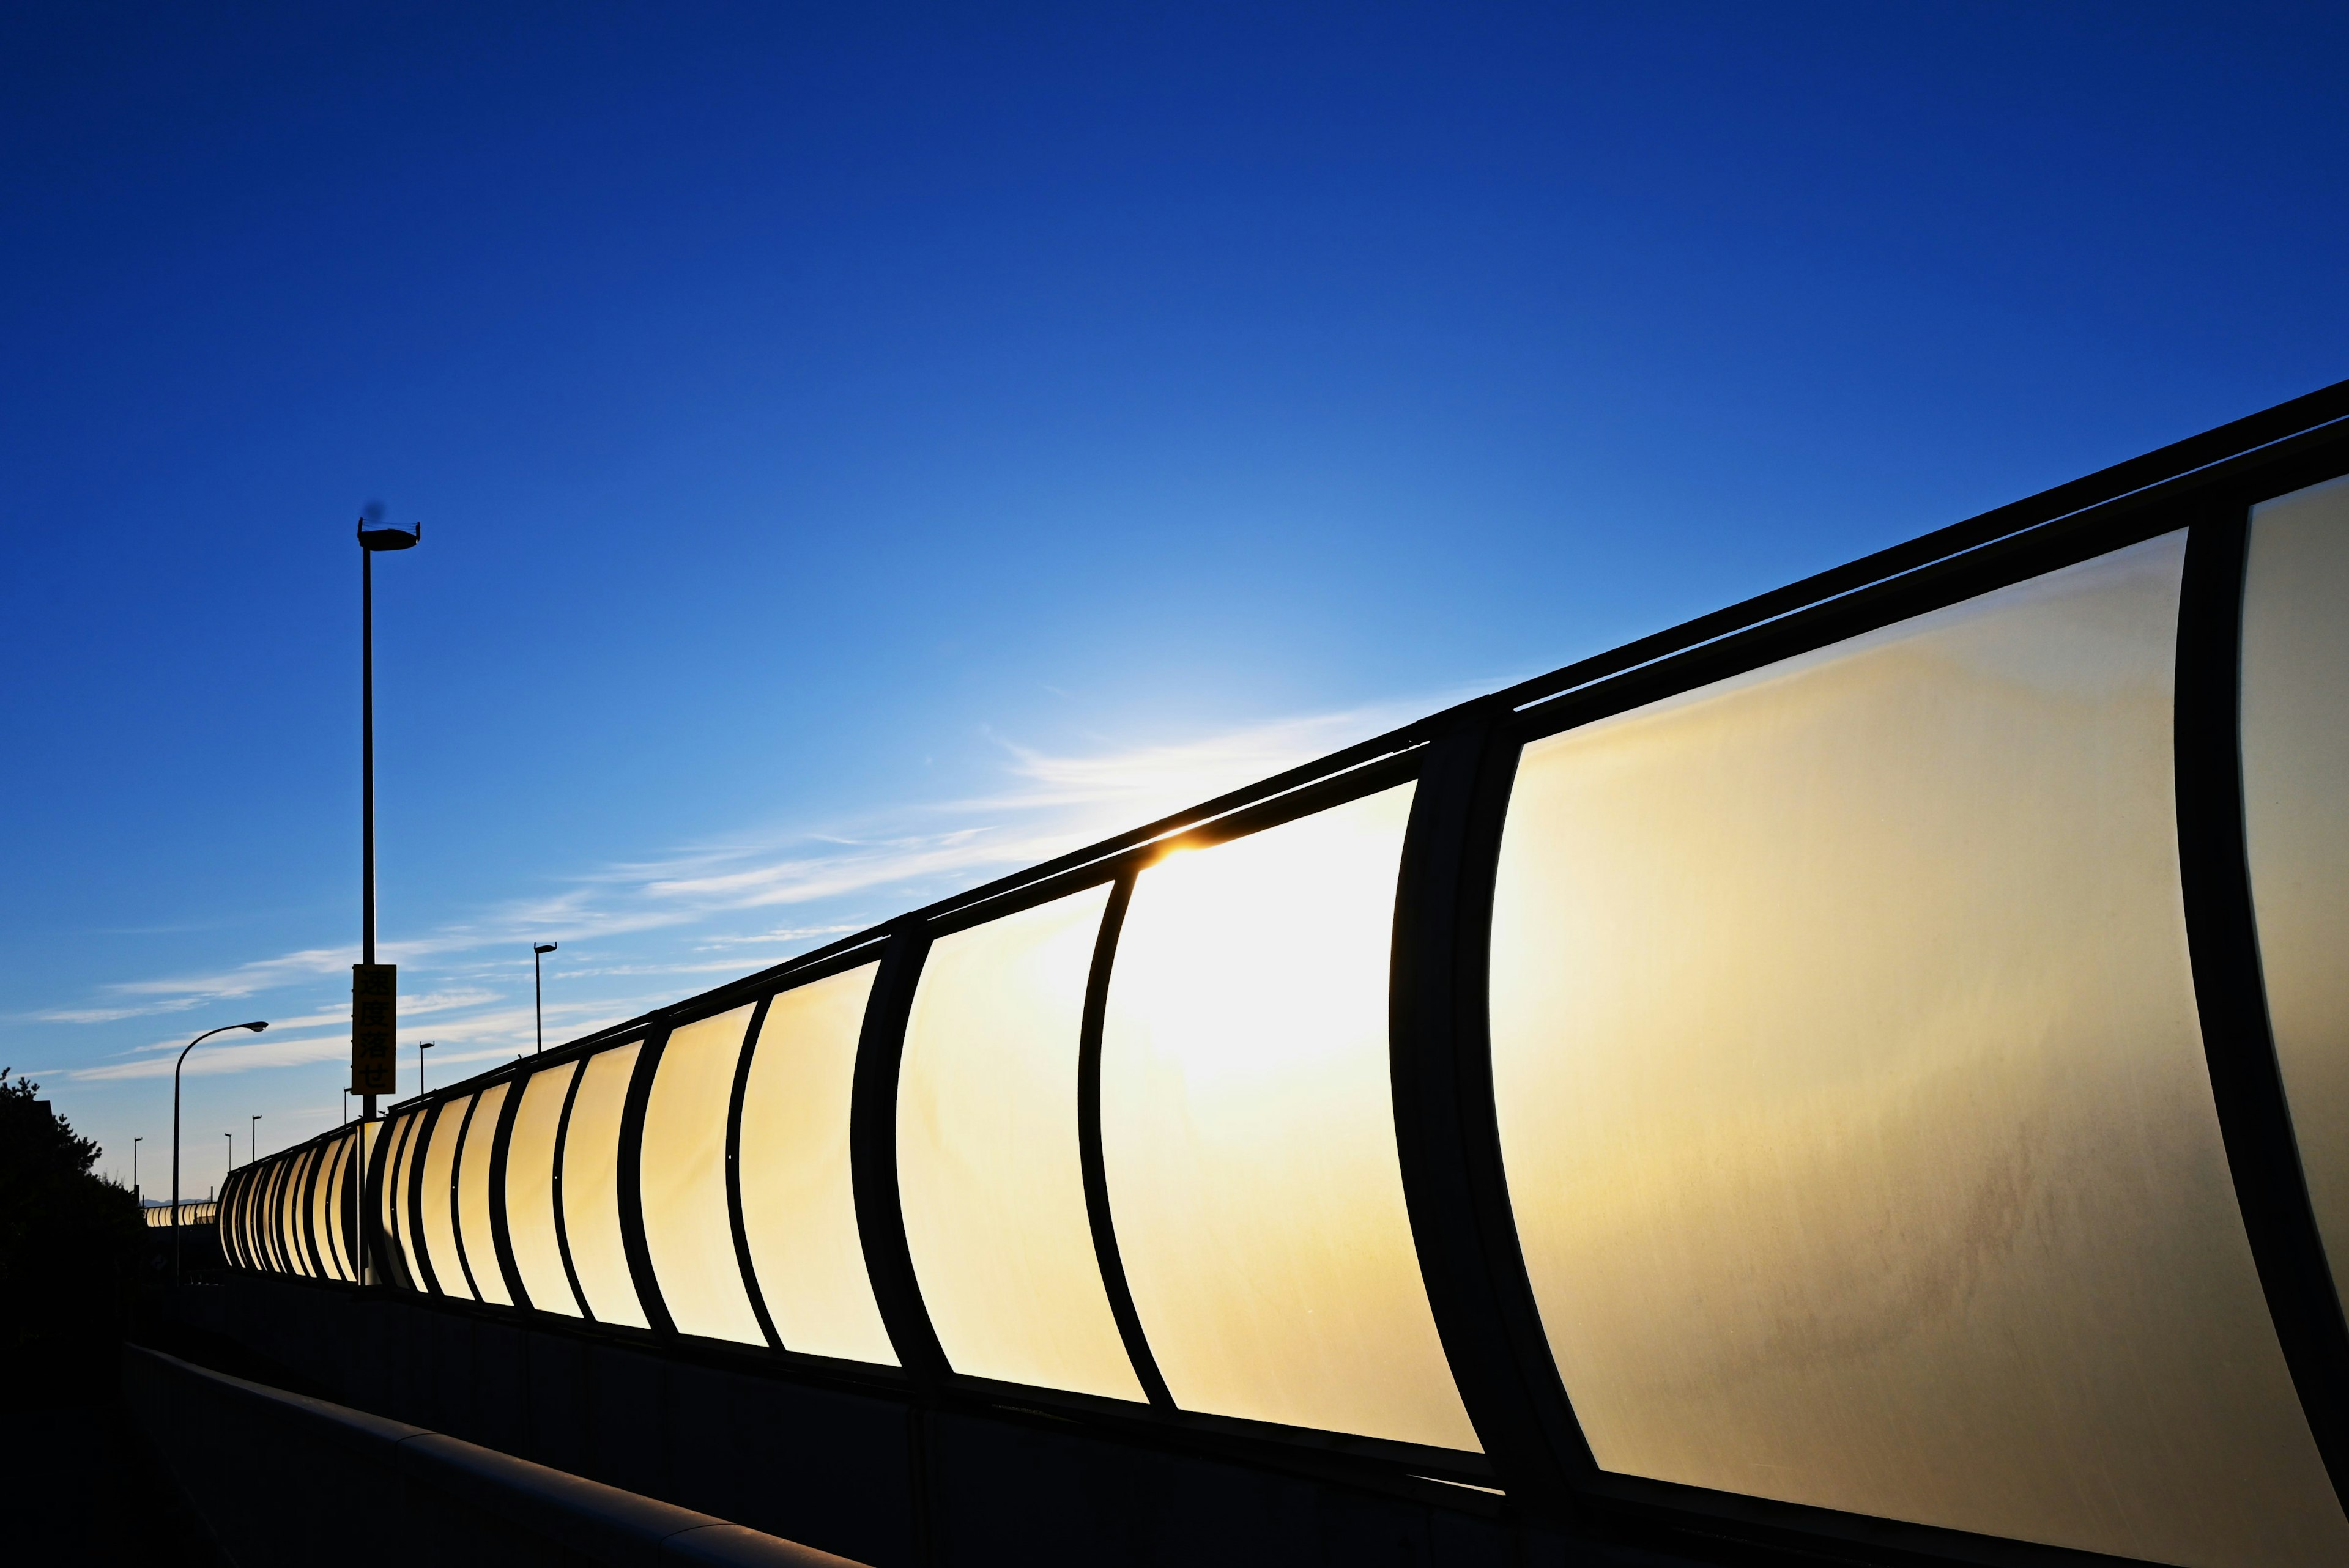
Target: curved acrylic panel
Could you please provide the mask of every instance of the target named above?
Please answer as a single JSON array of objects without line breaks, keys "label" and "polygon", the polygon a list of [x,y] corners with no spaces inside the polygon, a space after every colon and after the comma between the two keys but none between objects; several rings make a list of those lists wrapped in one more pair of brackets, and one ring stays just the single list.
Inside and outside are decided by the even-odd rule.
[{"label": "curved acrylic panel", "polygon": [[1140,872],[1118,945],[1104,1026],[1102,1108],[1106,1172],[1119,1247],[1143,1326],[1175,1402],[1187,1408],[1467,1450],[1480,1447],[1453,1385],[1419,1273],[1400,1176],[1390,1084],[1388,981],[1397,869],[1413,789],[1408,784],[1216,847],[1174,854]]},{"label": "curved acrylic panel", "polygon": [[1127,1357],[1099,1273],[1083,1189],[1078,1124],[1078,1055],[1085,992],[1110,886],[1104,884],[936,940],[924,964],[912,1009],[899,1078],[895,1131],[905,1233],[925,1305],[950,1365],[963,1374],[1141,1401],[1145,1398]]},{"label": "curved acrylic panel", "polygon": [[511,1084],[498,1083],[481,1091],[466,1134],[459,1162],[456,1212],[464,1254],[478,1298],[500,1305],[512,1305],[497,1256],[490,1202],[495,1134]]},{"label": "curved acrylic panel", "polygon": [[2349,480],[2338,480],[2259,506],[2252,511],[2243,609],[2241,692],[2241,756],[2247,848],[2271,1025],[2291,1108],[2302,1169],[2337,1287],[2349,1276],[2349,966],[2343,960],[2349,948]]},{"label": "curved acrylic panel", "polygon": [[2176,841],[2171,692],[2183,539],[2175,534],[1529,746],[1517,770],[1496,885],[1490,995],[1495,1090],[1514,1212],[1549,1341],[1599,1464],[1612,1471],[2187,1565],[2342,1562],[2349,1539],[2279,1352],[2240,1218],[2207,1076],[2188,957]]},{"label": "curved acrylic panel", "polygon": [[314,1277],[316,1271],[306,1232],[306,1200],[317,1150],[315,1145],[294,1157],[283,1209],[287,1247],[294,1272],[305,1277]]},{"label": "curved acrylic panel", "polygon": [[232,1258],[239,1267],[249,1269],[254,1266],[245,1232],[245,1221],[249,1209],[249,1197],[252,1188],[252,1169],[249,1165],[237,1174],[231,1196],[228,1222],[224,1225],[222,1234],[229,1238]]},{"label": "curved acrylic panel", "polygon": [[279,1262],[280,1273],[295,1274],[302,1272],[299,1253],[293,1242],[291,1222],[292,1195],[295,1190],[300,1161],[298,1154],[288,1154],[281,1159],[278,1178],[273,1189],[271,1220],[273,1243]]},{"label": "curved acrylic panel", "polygon": [[511,1134],[506,1172],[505,1201],[510,1241],[522,1284],[534,1310],[581,1315],[564,1266],[554,1215],[554,1158],[563,1110],[578,1063],[574,1061],[535,1073],[524,1081],[522,1099]]},{"label": "curved acrylic panel", "polygon": [[295,1235],[293,1223],[302,1161],[302,1155],[298,1152],[284,1156],[282,1169],[274,1197],[273,1216],[275,1242],[283,1273],[305,1274],[305,1261]]},{"label": "curved acrylic panel", "polygon": [[665,1305],[679,1332],[757,1345],[766,1344],[742,1282],[734,1243],[726,1179],[725,1138],[733,1080],[753,1006],[749,1005],[675,1029],[663,1047],[647,1102],[641,1156],[640,1181],[647,1244]]},{"label": "curved acrylic panel", "polygon": [[619,1222],[617,1177],[618,1138],[626,1097],[642,1042],[632,1042],[586,1058],[565,1138],[561,1195],[570,1254],[588,1311],[596,1321],[648,1327],[634,1286]]},{"label": "curved acrylic panel", "polygon": [[337,1230],[350,1277],[355,1284],[362,1281],[366,1268],[360,1202],[373,1162],[380,1159],[382,1122],[359,1122],[351,1153],[347,1192],[337,1204]]},{"label": "curved acrylic panel", "polygon": [[857,1042],[877,965],[867,965],[775,995],[761,1026],[746,1086],[740,1136],[740,1181],[749,1248],[765,1305],[783,1346],[793,1351],[895,1366],[898,1363],[874,1297],[861,1249],[850,1171],[850,1104]]},{"label": "curved acrylic panel", "polygon": [[256,1267],[267,1272],[280,1272],[280,1266],[273,1247],[270,1233],[270,1197],[283,1162],[274,1157],[263,1169],[254,1182],[252,1212],[249,1222]]},{"label": "curved acrylic panel", "polygon": [[380,1197],[386,1247],[396,1255],[398,1273],[409,1289],[422,1289],[412,1233],[412,1217],[408,1172],[422,1113],[412,1110],[397,1120]]},{"label": "curved acrylic panel", "polygon": [[312,1183],[310,1204],[312,1230],[327,1278],[347,1279],[335,1222],[336,1198],[348,1140],[345,1135],[324,1146],[316,1180]]},{"label": "curved acrylic panel", "polygon": [[422,1183],[416,1219],[423,1250],[440,1294],[461,1298],[472,1295],[457,1249],[453,1205],[456,1157],[471,1099],[470,1096],[444,1101],[425,1137],[429,1139],[422,1150]]}]

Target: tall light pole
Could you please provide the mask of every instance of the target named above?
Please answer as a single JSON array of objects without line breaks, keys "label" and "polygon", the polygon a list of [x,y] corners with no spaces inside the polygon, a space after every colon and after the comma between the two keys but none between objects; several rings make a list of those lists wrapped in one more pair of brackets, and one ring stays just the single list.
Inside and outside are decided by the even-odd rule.
[{"label": "tall light pole", "polygon": [[181,1280],[180,1192],[181,1107],[181,1070],[189,1053],[200,1043],[216,1034],[240,1027],[258,1033],[269,1026],[264,1020],[220,1026],[199,1035],[183,1048],[175,1062],[172,1146],[171,1218],[174,1284]]},{"label": "tall light pole", "polygon": [[[420,522],[410,534],[394,528],[368,527],[364,518],[356,531],[362,552],[362,717],[363,965],[376,965],[376,924],[372,706],[371,562],[375,552],[409,549],[420,542]],[[362,1240],[360,1277],[367,1284],[375,1253],[373,1217],[365,1198],[367,1191],[367,1126],[377,1119],[377,1094],[370,1092],[364,1095],[357,1139],[360,1160],[355,1174]]]},{"label": "tall light pole", "polygon": [[536,1027],[536,1049],[543,1053],[543,983],[541,972],[541,962],[544,954],[557,951],[558,944],[533,944],[534,1019]]},{"label": "tall light pole", "polygon": [[419,1042],[419,1093],[420,1097],[425,1091],[424,1062],[423,1052],[435,1047],[436,1042]]},{"label": "tall light pole", "polygon": [[[222,1135],[228,1145],[226,1155],[227,1163],[224,1171],[233,1171],[233,1133],[224,1131]],[[226,1179],[224,1173],[223,1183]]]},{"label": "tall light pole", "polygon": [[139,1181],[139,1145],[143,1142],[143,1138],[134,1137],[133,1163],[133,1178],[134,1200],[143,1204]]},{"label": "tall light pole", "polygon": [[248,1163],[257,1160],[257,1121],[263,1119],[263,1113],[254,1113],[249,1119]]}]

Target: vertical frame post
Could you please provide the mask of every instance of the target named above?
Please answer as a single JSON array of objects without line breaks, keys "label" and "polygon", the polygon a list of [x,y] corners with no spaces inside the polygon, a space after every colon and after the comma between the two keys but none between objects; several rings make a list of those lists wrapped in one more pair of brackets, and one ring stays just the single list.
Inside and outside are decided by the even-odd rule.
[{"label": "vertical frame post", "polygon": [[1078,1098],[1080,1150],[1085,1201],[1096,1259],[1112,1315],[1137,1378],[1151,1406],[1171,1412],[1175,1407],[1139,1320],[1118,1244],[1107,1187],[1101,1105],[1102,1042],[1108,994],[1118,938],[1133,890],[1136,873],[1129,869],[1113,882],[1102,916],[1089,975],[1081,1026]]},{"label": "vertical frame post", "polygon": [[725,1133],[724,1169],[730,1224],[736,1262],[746,1296],[767,1346],[775,1351],[784,1348],[766,1305],[750,1253],[741,1191],[740,1163],[743,1112],[752,1063],[774,998],[772,993],[759,999],[747,1025],[730,1087]]},{"label": "vertical frame post", "polygon": [[1504,1489],[1536,1513],[1561,1518],[1574,1511],[1570,1478],[1590,1468],[1589,1453],[1550,1355],[1519,1249],[1502,1162],[1493,1088],[1486,1006],[1493,889],[1517,747],[1489,716],[1465,717],[1433,741],[1419,774],[1398,877],[1391,975],[1391,1077],[1400,1163],[1420,1270],[1456,1387]]},{"label": "vertical frame post", "polygon": [[912,1002],[930,943],[926,926],[910,923],[898,928],[886,942],[861,1029],[852,1092],[851,1161],[855,1210],[862,1248],[876,1303],[903,1368],[918,1383],[935,1383],[950,1370],[920,1295],[904,1226],[896,1162],[895,1117],[900,1064]]},{"label": "vertical frame post", "polygon": [[511,1135],[532,1075],[517,1071],[507,1079],[507,1088],[492,1146],[489,1181],[489,1208],[496,1264],[513,1305],[527,1311],[532,1305],[513,1253],[505,1193]]},{"label": "vertical frame post", "polygon": [[2175,706],[2176,784],[2180,869],[2193,982],[2216,1108],[2241,1215],[2272,1321],[2310,1429],[2337,1493],[2349,1507],[2349,1336],[2302,1171],[2268,1011],[2259,952],[2246,843],[2240,750],[2240,651],[2249,530],[2248,505],[2235,504],[2189,530],[2178,622]]},{"label": "vertical frame post", "polygon": [[671,1031],[664,1026],[647,1037],[639,1051],[624,1104],[618,1136],[616,1179],[618,1212],[626,1257],[641,1308],[654,1334],[673,1338],[678,1331],[666,1305],[646,1240],[642,1199],[641,1160],[646,1115],[651,1089]]}]

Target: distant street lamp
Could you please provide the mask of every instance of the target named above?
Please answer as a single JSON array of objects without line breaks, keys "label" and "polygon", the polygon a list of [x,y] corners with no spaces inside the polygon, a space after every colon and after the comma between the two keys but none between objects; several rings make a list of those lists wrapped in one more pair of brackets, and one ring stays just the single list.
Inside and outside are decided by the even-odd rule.
[{"label": "distant street lamp", "polygon": [[181,1071],[188,1054],[200,1043],[216,1034],[240,1027],[258,1033],[268,1026],[266,1021],[255,1021],[236,1025],[222,1026],[197,1036],[182,1049],[175,1062],[172,1150],[171,1220],[173,1252],[173,1283],[180,1283],[181,1274],[180,1224]]},{"label": "distant street lamp", "polygon": [[249,1119],[248,1164],[257,1160],[257,1121],[263,1119],[263,1113],[254,1113]]},{"label": "distant street lamp", "polygon": [[139,1145],[143,1141],[143,1138],[134,1137],[133,1165],[133,1178],[134,1200],[140,1202],[143,1206],[139,1180]]},{"label": "distant street lamp", "polygon": [[557,944],[548,943],[533,944],[534,1016],[536,1026],[536,1049],[543,1054],[543,983],[541,975],[541,960],[544,954],[557,951]]},{"label": "distant street lamp", "polygon": [[434,1047],[437,1042],[419,1042],[419,1092],[420,1097],[425,1091],[424,1063],[423,1051]]},{"label": "distant street lamp", "polygon": [[226,1171],[233,1171],[233,1133],[224,1131],[222,1135],[228,1145],[226,1157],[227,1161]]}]

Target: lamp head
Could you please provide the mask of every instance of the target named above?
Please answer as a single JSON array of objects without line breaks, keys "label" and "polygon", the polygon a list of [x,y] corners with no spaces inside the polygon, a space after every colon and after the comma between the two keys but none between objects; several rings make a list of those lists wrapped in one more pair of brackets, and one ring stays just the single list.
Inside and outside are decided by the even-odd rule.
[{"label": "lamp head", "polygon": [[423,1049],[434,1048],[436,1042],[419,1042],[418,1047],[419,1051]]},{"label": "lamp head", "polygon": [[240,1026],[247,1030],[258,1033],[264,1030],[269,1026],[267,1021],[254,1021],[245,1023]]},{"label": "lamp head", "polygon": [[413,532],[404,532],[397,529],[369,525],[379,522],[379,508],[370,507],[370,516],[363,518],[357,525],[357,537],[363,549],[371,552],[397,551],[411,548],[420,542],[420,522],[415,525]]},{"label": "lamp head", "polygon": [[553,943],[533,944],[533,953],[539,954],[543,954],[557,951],[558,944]]}]

